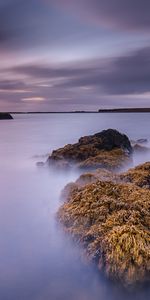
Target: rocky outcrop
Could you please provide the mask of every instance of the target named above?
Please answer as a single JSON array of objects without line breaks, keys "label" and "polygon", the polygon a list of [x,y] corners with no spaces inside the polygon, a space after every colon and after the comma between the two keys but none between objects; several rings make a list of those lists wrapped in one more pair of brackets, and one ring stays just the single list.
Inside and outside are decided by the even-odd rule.
[{"label": "rocky outcrop", "polygon": [[112,172],[105,169],[98,169],[92,172],[84,173],[74,182],[68,183],[64,188],[61,193],[61,199],[64,201],[69,201],[72,197],[78,190],[80,188],[85,186],[85,185],[97,182],[98,180],[105,181],[110,181],[116,183],[122,182],[119,174],[116,174]]},{"label": "rocky outcrop", "polygon": [[142,284],[150,280],[150,195],[148,177],[150,173],[150,163],[147,163],[130,170],[123,174],[116,175],[106,170],[98,170],[94,172],[81,175],[77,181],[69,185],[64,189],[63,194],[65,201],[57,213],[57,218],[63,227],[65,232],[69,234],[74,240],[80,244],[88,260],[94,262],[99,270],[103,272],[107,277],[116,282],[121,284],[127,288],[133,288]]},{"label": "rocky outcrop", "polygon": [[63,227],[65,232],[71,236],[76,242],[80,244],[87,259],[91,262],[95,263],[98,269],[105,274],[105,276],[117,283],[121,283],[125,288],[134,288],[146,282],[150,281],[150,181],[150,163],[146,163],[121,174],[113,172],[132,162],[132,153],[148,153],[150,149],[140,144],[144,144],[147,140],[143,139],[131,144],[127,136],[113,129],[109,129],[93,135],[80,138],[77,143],[68,145],[52,152],[47,161],[50,166],[66,169],[74,167],[82,170],[83,174],[74,182],[68,184],[62,192],[61,196],[63,203],[57,214],[57,219]]},{"label": "rocky outcrop", "polygon": [[121,180],[128,182],[133,183],[138,186],[144,188],[150,189],[150,162],[146,162],[146,163],[140,165],[132,169],[130,169],[126,172],[120,175]]},{"label": "rocky outcrop", "polygon": [[75,144],[69,144],[64,147],[54,151],[52,153],[49,157],[47,162],[52,166],[65,169],[69,168],[74,166],[81,169],[90,169],[105,168],[110,170],[119,168],[128,163],[131,162],[131,157],[132,149],[131,144],[127,136],[118,132],[117,130],[109,129],[96,134],[90,136],[86,136],[79,139],[79,141]]},{"label": "rocky outcrop", "polygon": [[14,119],[13,118],[9,113],[0,113],[0,120],[10,119]]}]

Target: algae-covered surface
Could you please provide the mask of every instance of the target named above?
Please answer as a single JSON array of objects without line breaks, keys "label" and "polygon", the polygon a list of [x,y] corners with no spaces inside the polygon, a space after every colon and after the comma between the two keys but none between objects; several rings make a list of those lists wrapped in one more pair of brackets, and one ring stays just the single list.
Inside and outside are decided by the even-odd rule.
[{"label": "algae-covered surface", "polygon": [[82,246],[84,254],[88,260],[94,262],[99,270],[104,273],[106,277],[117,283],[121,283],[121,285],[128,289],[137,287],[150,280],[150,191],[130,183],[119,182],[120,178],[110,173],[106,174],[104,171],[105,176],[111,178],[111,181],[104,181],[98,180],[92,183],[87,182],[83,183],[82,178],[92,178],[88,175],[83,175],[73,184],[67,187],[68,194],[66,194],[67,200],[60,208],[57,214],[57,218],[62,225],[66,233],[72,236],[73,239]]},{"label": "algae-covered surface", "polygon": [[128,289],[132,289],[145,283],[150,281],[150,193],[149,189],[150,185],[150,163],[146,163],[138,166],[123,173],[118,173],[119,169],[130,164],[132,160],[132,153],[137,151],[132,146],[127,136],[115,130],[109,129],[94,135],[82,137],[76,144],[68,145],[53,152],[49,159],[49,163],[53,163],[60,166],[62,162],[63,168],[69,165],[73,162],[83,172],[77,180],[66,185],[62,191],[61,196],[64,202],[58,211],[57,218],[63,227],[64,231],[70,235],[77,244],[81,245],[83,250],[84,255],[88,261],[95,263],[99,271],[112,281]]},{"label": "algae-covered surface", "polygon": [[150,187],[150,162],[146,162],[146,163],[137,166],[137,167],[130,169],[126,172],[123,174],[121,174],[121,178],[122,180],[126,180],[127,182],[131,182],[140,187],[146,188],[149,189]]}]

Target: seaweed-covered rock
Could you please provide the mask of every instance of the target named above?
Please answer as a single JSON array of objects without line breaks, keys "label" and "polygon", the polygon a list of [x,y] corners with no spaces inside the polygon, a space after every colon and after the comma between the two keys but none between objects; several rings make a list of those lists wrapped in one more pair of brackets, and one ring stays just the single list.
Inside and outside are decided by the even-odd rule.
[{"label": "seaweed-covered rock", "polygon": [[120,178],[125,181],[128,182],[134,183],[136,185],[140,187],[146,188],[150,189],[150,162],[146,162],[146,163],[137,166],[137,167],[130,169],[126,172],[120,175]]},{"label": "seaweed-covered rock", "polygon": [[77,165],[79,169],[92,170],[98,169],[100,168],[104,168],[111,171],[115,170],[120,169],[125,166],[128,165],[132,164],[132,159],[130,155],[122,149],[116,148],[110,151],[103,150],[99,151],[99,154],[94,157],[90,157],[82,162],[77,164]]},{"label": "seaweed-covered rock", "polygon": [[108,181],[104,182],[99,180],[95,182],[81,186],[76,182],[76,189],[73,189],[68,196],[68,201],[63,204],[60,208],[57,215],[58,220],[62,224],[65,231],[72,236],[75,241],[82,245],[84,253],[88,259],[96,264],[99,270],[104,272],[105,275],[114,281],[119,282],[124,286],[128,288],[134,287],[145,282],[150,281],[150,191],[136,186],[130,183],[115,183]]},{"label": "seaweed-covered rock", "polygon": [[75,165],[76,167],[84,169],[94,169],[103,167],[108,169],[112,169],[116,168],[121,167],[126,163],[130,161],[131,163],[130,156],[131,152],[132,154],[132,149],[131,144],[127,136],[118,132],[117,130],[109,129],[96,134],[90,136],[86,136],[79,139],[79,141],[75,144],[69,144],[64,147],[54,151],[52,153],[49,157],[47,162],[51,165],[61,168],[69,168]]},{"label": "seaweed-covered rock", "polygon": [[98,180],[105,181],[109,181],[113,182],[118,183],[121,181],[120,176],[119,174],[116,174],[112,172],[105,169],[97,169],[97,170],[86,173],[81,174],[79,178],[74,182],[68,183],[64,188],[61,193],[61,199],[65,201],[69,201],[73,195],[77,192],[78,188],[84,187],[87,184],[94,183],[98,181]]}]

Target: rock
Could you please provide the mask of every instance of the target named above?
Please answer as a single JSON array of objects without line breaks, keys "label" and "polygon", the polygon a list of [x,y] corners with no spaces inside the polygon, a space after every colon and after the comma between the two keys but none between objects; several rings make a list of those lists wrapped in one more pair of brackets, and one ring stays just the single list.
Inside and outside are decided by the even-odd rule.
[{"label": "rock", "polygon": [[150,162],[146,162],[146,163],[140,165],[134,168],[130,169],[126,172],[120,175],[121,180],[123,180],[127,182],[133,183],[138,186],[143,188],[147,188],[150,189]]},{"label": "rock", "polygon": [[12,119],[14,118],[10,115],[12,114],[6,113],[0,113],[0,120],[3,120],[8,119],[6,120],[10,119]]},{"label": "rock", "polygon": [[38,162],[35,164],[39,167],[42,167],[46,164],[43,162]]},{"label": "rock", "polygon": [[145,138],[140,138],[142,139],[134,140],[130,140],[131,145],[133,146],[137,144],[140,145],[138,144],[143,144],[148,143],[148,140]]},{"label": "rock", "polygon": [[69,201],[72,197],[78,190],[79,188],[83,187],[87,184],[94,183],[98,181],[98,180],[107,181],[111,181],[117,183],[121,181],[120,176],[119,174],[116,174],[109,171],[105,169],[98,169],[92,172],[84,173],[74,182],[72,182],[66,185],[64,189],[62,190],[61,195],[61,199],[65,201]]},{"label": "rock", "polygon": [[75,183],[80,187],[87,185],[85,184],[93,183],[99,180],[103,181],[107,181],[120,182],[120,177],[119,175],[109,171],[105,169],[98,169],[94,171],[89,173],[85,173],[81,175],[80,176],[76,181]]},{"label": "rock", "polygon": [[44,159],[48,157],[49,155],[49,153],[42,155],[35,155],[31,157],[34,159]]},{"label": "rock", "polygon": [[132,164],[132,157],[127,153],[123,150],[117,148],[110,151],[107,151],[101,150],[98,155],[94,156],[96,157],[91,157],[76,165],[80,169],[90,170],[93,170],[101,168],[104,168],[108,170],[116,170],[121,168],[129,164]]},{"label": "rock", "polygon": [[140,144],[135,144],[133,147],[133,152],[136,153],[146,153],[150,152],[150,148],[144,146],[138,145]]},{"label": "rock", "polygon": [[59,149],[52,152],[47,161],[49,165],[62,168],[70,168],[74,166],[78,168],[85,169],[90,169],[103,168],[112,169],[120,167],[124,164],[130,161],[131,163],[131,157],[132,149],[131,144],[127,136],[118,132],[117,130],[109,129],[96,134],[90,136],[86,136],[79,139],[79,141],[75,144],[69,144],[64,147]]},{"label": "rock", "polygon": [[[98,180],[96,182],[84,184],[81,176],[70,192],[68,190],[68,201],[61,206],[57,214],[57,219],[63,227],[66,233],[72,236],[73,239],[81,245],[84,253],[89,261],[94,262],[99,270],[116,283],[120,283],[127,288],[134,288],[150,280],[150,191],[139,187],[131,183],[116,183],[108,181],[106,182]],[[146,166],[146,170],[150,168],[150,164]],[[90,180],[93,179],[90,174]]]},{"label": "rock", "polygon": [[147,143],[149,141],[145,138],[140,138],[142,139],[138,139],[136,142],[139,144]]}]

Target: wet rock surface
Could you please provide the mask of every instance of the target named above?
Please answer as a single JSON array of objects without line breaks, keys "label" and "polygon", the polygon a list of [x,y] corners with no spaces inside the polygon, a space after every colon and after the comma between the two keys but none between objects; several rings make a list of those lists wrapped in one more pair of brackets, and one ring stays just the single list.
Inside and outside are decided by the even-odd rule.
[{"label": "wet rock surface", "polygon": [[75,144],[69,144],[64,147],[59,149],[52,152],[47,161],[50,166],[54,166],[58,168],[62,168],[65,169],[70,168],[74,166],[80,169],[90,169],[105,168],[110,170],[122,167],[123,165],[131,162],[131,158],[132,148],[131,144],[127,136],[113,129],[108,129],[96,134],[90,136],[86,136],[79,139],[79,141]]},{"label": "wet rock surface", "polygon": [[149,189],[150,163],[146,163],[135,168],[131,169],[127,172],[122,174],[115,174],[106,170],[97,170],[94,172],[82,174],[77,181],[66,186],[63,192],[63,197],[65,201],[57,213],[57,219],[63,227],[65,232],[69,234],[75,241],[81,245],[84,253],[88,260],[94,262],[99,270],[103,272],[106,276],[117,283],[121,283],[127,289],[134,288],[141,285],[146,282],[150,281],[150,193]]}]

